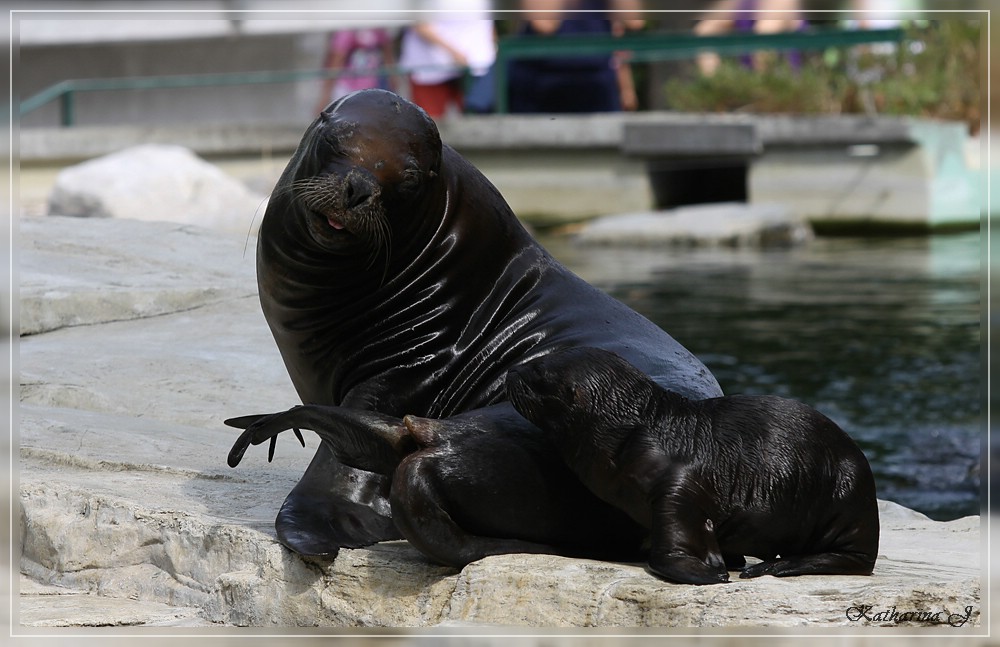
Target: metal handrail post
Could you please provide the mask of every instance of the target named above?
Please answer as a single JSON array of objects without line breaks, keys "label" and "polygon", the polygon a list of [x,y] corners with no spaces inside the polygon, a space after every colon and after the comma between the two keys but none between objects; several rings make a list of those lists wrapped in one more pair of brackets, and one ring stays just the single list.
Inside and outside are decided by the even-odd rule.
[{"label": "metal handrail post", "polygon": [[67,127],[72,126],[74,119],[74,103],[75,93],[72,89],[68,89],[64,93],[60,95],[60,122],[63,127]]},{"label": "metal handrail post", "polygon": [[509,101],[508,64],[509,58],[507,48],[502,47],[498,47],[494,65],[495,96],[496,100],[495,110],[497,114],[507,114],[509,111]]}]

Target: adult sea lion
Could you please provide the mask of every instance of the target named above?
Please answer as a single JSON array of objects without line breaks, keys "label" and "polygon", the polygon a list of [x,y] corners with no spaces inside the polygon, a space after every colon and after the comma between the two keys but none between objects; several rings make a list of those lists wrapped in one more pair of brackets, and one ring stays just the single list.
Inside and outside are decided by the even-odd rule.
[{"label": "adult sea lion", "polygon": [[[511,370],[506,385],[515,409],[551,435],[570,467],[595,494],[625,511],[651,531],[649,569],[665,578],[682,583],[707,584],[729,581],[728,570],[742,568],[741,577],[823,574],[871,574],[878,554],[879,522],[874,480],[868,461],[852,439],[828,418],[800,402],[771,396],[728,396],[694,401],[663,388],[615,353],[593,348],[576,348],[553,353]],[[744,568],[746,554],[764,560]]]},{"label": "adult sea lion", "polygon": [[[699,360],[654,324],[569,272],[530,237],[490,181],[451,148],[442,144],[435,123],[419,108],[390,92],[367,89],[332,103],[310,126],[275,187],[260,228],[257,255],[258,286],[262,310],[302,403],[375,411],[395,417],[445,418],[498,404],[501,424],[535,430],[525,419],[505,411],[504,377],[511,367],[562,348],[578,346],[604,347],[619,353],[660,384],[696,399],[722,395],[716,380]],[[335,554],[339,546],[360,546],[401,536],[390,516],[391,473],[363,471],[342,465],[327,442],[322,442],[304,475],[283,502],[275,523],[280,542],[302,554]]]}]

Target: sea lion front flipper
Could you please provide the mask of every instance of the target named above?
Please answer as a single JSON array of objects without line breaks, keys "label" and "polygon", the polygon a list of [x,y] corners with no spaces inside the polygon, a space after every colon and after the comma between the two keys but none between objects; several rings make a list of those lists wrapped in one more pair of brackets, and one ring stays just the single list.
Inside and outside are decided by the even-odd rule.
[{"label": "sea lion front flipper", "polygon": [[660,477],[651,494],[651,546],[649,556],[649,569],[654,573],[671,581],[690,584],[716,584],[730,581],[727,568],[714,532],[714,524],[697,501],[704,500],[704,495],[687,475],[685,469],[671,466]]},{"label": "sea lion front flipper", "polygon": [[760,562],[744,568],[740,574],[740,578],[752,578],[768,575],[780,577],[814,574],[871,575],[876,556],[859,553],[847,552],[827,552],[784,558],[780,557]]},{"label": "sea lion front flipper", "polygon": [[343,464],[336,459],[328,443],[323,442],[299,482],[287,496],[276,517],[275,527],[279,541],[288,548],[303,555],[336,556],[340,547],[357,548],[384,541],[403,538],[391,519],[388,498],[391,481],[389,476],[355,469]]}]

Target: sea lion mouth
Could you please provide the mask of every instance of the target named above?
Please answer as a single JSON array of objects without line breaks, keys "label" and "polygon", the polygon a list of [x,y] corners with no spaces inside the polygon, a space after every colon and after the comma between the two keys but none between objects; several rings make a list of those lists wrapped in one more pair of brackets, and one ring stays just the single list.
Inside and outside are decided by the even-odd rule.
[{"label": "sea lion mouth", "polygon": [[306,224],[311,235],[318,242],[326,246],[333,245],[337,246],[351,242],[356,242],[363,237],[363,227],[359,224],[366,216],[362,214],[352,214],[330,210],[318,210],[307,206]]},{"label": "sea lion mouth", "polygon": [[309,213],[310,224],[313,224],[316,232],[329,235],[331,234],[335,235],[339,233],[346,235],[352,234],[346,223],[347,218],[343,214],[330,210],[315,209],[307,206]]},{"label": "sea lion mouth", "polygon": [[388,228],[381,198],[381,187],[363,173],[353,170],[344,175],[319,175],[298,180],[291,185],[295,198],[304,207],[309,232],[321,244],[340,244],[349,239],[362,241],[370,248],[384,248],[387,243]]},{"label": "sea lion mouth", "polygon": [[382,194],[381,186],[364,171],[353,169],[344,175],[325,174],[300,179],[290,185],[291,198],[302,208],[294,211],[302,218],[300,225],[313,244],[325,252],[341,256],[354,256],[367,257],[366,270],[381,266],[383,283],[387,277],[392,250],[392,232]]}]

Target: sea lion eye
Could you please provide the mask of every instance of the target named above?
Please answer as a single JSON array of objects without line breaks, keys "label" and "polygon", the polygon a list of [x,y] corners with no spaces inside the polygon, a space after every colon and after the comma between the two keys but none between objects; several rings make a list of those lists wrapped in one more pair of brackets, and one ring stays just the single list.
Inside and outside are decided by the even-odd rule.
[{"label": "sea lion eye", "polygon": [[410,193],[415,192],[419,187],[422,173],[417,168],[409,168],[402,172],[402,177],[399,186],[401,192]]},{"label": "sea lion eye", "polygon": [[385,162],[384,160],[380,160],[376,162],[374,166],[375,170],[380,170],[385,166]]}]

